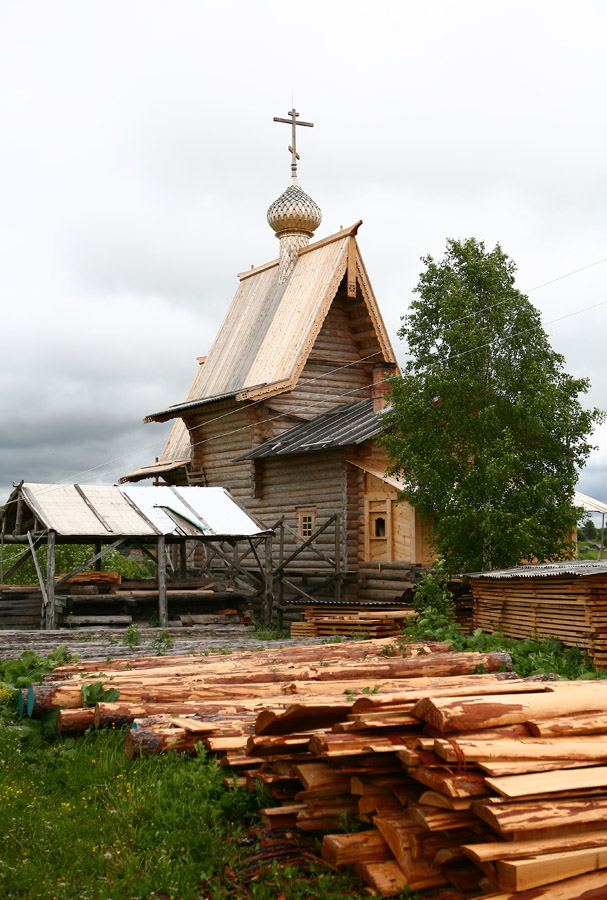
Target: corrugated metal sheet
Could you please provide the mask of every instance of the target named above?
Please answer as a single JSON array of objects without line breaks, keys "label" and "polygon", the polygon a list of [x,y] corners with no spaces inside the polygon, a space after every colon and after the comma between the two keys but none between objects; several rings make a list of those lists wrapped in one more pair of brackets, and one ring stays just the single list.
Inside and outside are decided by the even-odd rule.
[{"label": "corrugated metal sheet", "polygon": [[270,439],[248,453],[237,458],[237,460],[254,459],[324,449],[331,447],[355,445],[377,434],[381,428],[381,418],[373,412],[373,400],[367,399],[362,401],[340,405],[318,416],[311,421],[295,427],[276,438]]},{"label": "corrugated metal sheet", "polygon": [[224,488],[216,487],[122,486],[93,486],[34,484],[22,484],[21,493],[25,501],[47,527],[62,536],[81,536],[105,538],[116,536],[148,537],[160,534],[182,536],[184,531],[170,512],[194,525],[194,529],[186,528],[184,533],[223,537],[244,537],[263,533],[264,527],[245,512]]},{"label": "corrugated metal sheet", "polygon": [[607,560],[570,560],[555,562],[523,565],[507,569],[470,573],[466,573],[469,578],[511,579],[516,578],[537,578],[554,577],[566,575],[575,575],[581,577],[602,574],[607,574]]}]

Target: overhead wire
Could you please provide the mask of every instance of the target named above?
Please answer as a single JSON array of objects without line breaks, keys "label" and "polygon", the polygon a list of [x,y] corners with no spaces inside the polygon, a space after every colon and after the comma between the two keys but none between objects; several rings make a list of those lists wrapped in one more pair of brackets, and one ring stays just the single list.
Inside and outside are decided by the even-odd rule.
[{"label": "overhead wire", "polygon": [[[157,439],[139,447],[130,449],[124,453],[111,459],[62,479],[58,484],[70,483],[81,476],[102,471],[133,454],[159,444],[161,439]],[[528,289],[525,293],[530,293],[570,277],[607,261],[605,257]],[[607,300],[600,302],[530,328],[512,335],[514,337],[539,329],[605,305]],[[321,380],[334,373],[383,354],[382,349],[373,353],[329,370],[311,378],[310,382]],[[280,413],[256,423],[262,425],[296,412],[300,412],[316,407],[324,401],[310,401],[288,412]],[[265,401],[268,397],[262,397],[234,410],[230,410],[215,417],[204,423],[206,426]],[[508,302],[508,298],[453,320],[445,325],[450,326],[466,319],[480,314]],[[189,445],[194,447],[213,440],[218,440],[250,427],[247,425],[215,435]],[[446,358],[450,360],[477,351],[491,345],[492,341],[464,351]],[[355,388],[338,395],[334,399],[340,399],[350,394],[371,388],[371,385]],[[189,433],[200,426],[186,427]]]}]

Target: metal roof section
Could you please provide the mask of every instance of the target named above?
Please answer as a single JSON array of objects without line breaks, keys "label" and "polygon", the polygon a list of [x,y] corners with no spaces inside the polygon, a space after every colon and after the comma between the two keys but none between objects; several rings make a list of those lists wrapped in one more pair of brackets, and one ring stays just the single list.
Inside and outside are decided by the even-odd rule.
[{"label": "metal roof section", "polygon": [[155,422],[162,422],[181,415],[181,413],[207,404],[236,398],[236,393],[232,392],[204,399],[187,400],[181,403],[173,405],[164,410],[146,416],[143,421],[146,423]]},{"label": "metal roof section", "polygon": [[[274,395],[294,388],[349,264],[354,259],[358,280],[375,329],[383,357],[391,362],[396,360],[355,239],[359,223],[300,250],[294,269],[285,283],[279,284],[277,262],[241,274],[239,287],[203,366],[198,370],[187,401],[146,417],[145,421],[164,421],[207,403],[234,398],[242,400]],[[353,241],[353,256],[348,252]]]},{"label": "metal roof section", "polygon": [[522,565],[516,567],[498,570],[469,573],[464,573],[470,578],[506,579],[523,578],[537,578],[556,577],[566,575],[573,575],[584,577],[595,575],[607,574],[607,560],[567,560],[555,562]]},{"label": "metal roof section", "polygon": [[290,454],[358,444],[377,434],[381,429],[381,418],[374,412],[372,398],[347,404],[341,404],[309,421],[297,426],[275,438],[270,439],[251,451],[236,458],[238,461]]},{"label": "metal roof section", "polygon": [[162,535],[171,536],[247,537],[264,533],[264,527],[254,519],[222,487],[120,486],[31,484],[26,482],[20,489],[21,496],[46,528],[66,537],[89,537],[108,538],[122,536],[145,537]]}]

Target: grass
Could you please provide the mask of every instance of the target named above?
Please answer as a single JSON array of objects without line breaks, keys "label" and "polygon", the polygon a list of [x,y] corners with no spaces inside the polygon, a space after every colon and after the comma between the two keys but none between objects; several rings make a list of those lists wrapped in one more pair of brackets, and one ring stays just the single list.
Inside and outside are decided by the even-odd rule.
[{"label": "grass", "polygon": [[364,896],[352,879],[333,875],[321,865],[309,880],[293,869],[269,869],[256,880],[249,880],[247,894],[237,891],[234,883],[251,847],[251,837],[246,837],[251,822],[257,822],[259,805],[276,805],[267,795],[221,784],[226,772],[204,754],[191,759],[170,755],[127,761],[123,751],[123,732],[94,732],[33,748],[4,727],[0,727],[0,833],[5,834],[0,859],[0,896],[24,900],[111,900],[195,900],[249,896],[258,900],[269,900],[282,894],[284,898]]},{"label": "grass", "polygon": [[[595,560],[599,558],[599,550],[596,549],[597,545],[600,547],[600,532],[597,539],[592,541],[578,541],[578,557],[580,560],[595,559]],[[607,560],[607,548],[603,550],[603,558]]]}]

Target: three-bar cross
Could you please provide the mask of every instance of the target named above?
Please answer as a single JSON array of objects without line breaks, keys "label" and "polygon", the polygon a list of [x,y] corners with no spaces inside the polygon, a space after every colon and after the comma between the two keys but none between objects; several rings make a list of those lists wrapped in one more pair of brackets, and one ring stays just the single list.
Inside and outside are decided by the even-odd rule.
[{"label": "three-bar cross", "polygon": [[300,114],[293,108],[288,114],[289,118],[285,118],[273,117],[273,121],[282,123],[291,124],[292,128],[292,144],[288,148],[292,155],[291,170],[291,175],[292,181],[297,182],[297,161],[300,157],[296,150],[296,126],[302,126],[313,127],[313,123],[300,121],[296,121]]}]

